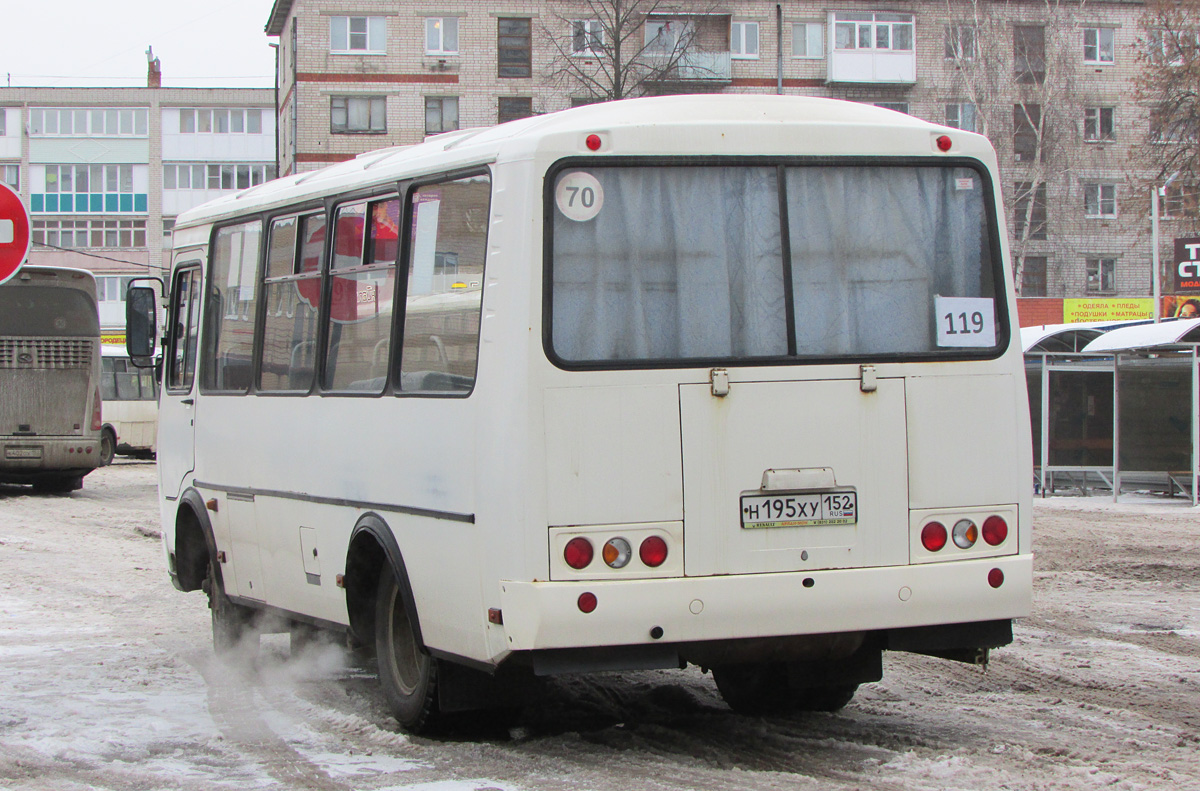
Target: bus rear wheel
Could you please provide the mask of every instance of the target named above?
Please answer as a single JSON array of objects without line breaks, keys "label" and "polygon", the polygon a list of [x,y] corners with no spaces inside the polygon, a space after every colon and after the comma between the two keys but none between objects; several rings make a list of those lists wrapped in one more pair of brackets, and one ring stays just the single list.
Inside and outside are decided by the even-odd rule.
[{"label": "bus rear wheel", "polygon": [[423,651],[417,639],[413,614],[409,612],[397,578],[389,566],[385,563],[379,582],[375,609],[376,651],[380,683],[387,703],[393,715],[404,730],[415,733],[430,729],[436,722],[438,714],[436,697],[438,668],[436,660]]},{"label": "bus rear wheel", "polygon": [[109,465],[113,462],[116,452],[116,438],[114,432],[110,429],[105,428],[102,433],[101,438],[99,460],[99,466],[103,467]]},{"label": "bus rear wheel", "polygon": [[831,712],[839,710],[849,703],[857,690],[858,684],[838,684],[814,687],[794,687],[790,685],[788,667],[786,663],[724,665],[713,669],[713,677],[724,700],[736,713],[751,715],[778,714],[797,711],[814,711]]}]

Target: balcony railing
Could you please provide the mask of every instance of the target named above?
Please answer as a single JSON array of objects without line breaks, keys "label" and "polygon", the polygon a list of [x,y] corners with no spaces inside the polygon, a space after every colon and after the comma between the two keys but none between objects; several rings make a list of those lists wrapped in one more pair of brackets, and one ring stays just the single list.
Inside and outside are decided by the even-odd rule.
[{"label": "balcony railing", "polygon": [[731,80],[731,58],[729,52],[718,52],[691,51],[683,53],[668,69],[667,65],[673,59],[671,54],[655,55],[651,54],[646,57],[651,64],[659,63],[662,71],[654,76],[657,81],[716,81],[727,82]]}]

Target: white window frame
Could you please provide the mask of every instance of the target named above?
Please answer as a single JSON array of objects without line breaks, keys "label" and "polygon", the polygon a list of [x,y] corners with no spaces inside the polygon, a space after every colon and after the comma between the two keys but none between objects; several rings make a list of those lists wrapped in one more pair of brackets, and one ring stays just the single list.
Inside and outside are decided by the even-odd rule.
[{"label": "white window frame", "polygon": [[1103,142],[1115,140],[1115,107],[1086,107],[1084,122],[1084,142]]},{"label": "white window frame", "polygon": [[[603,25],[599,19],[577,19],[571,21],[571,55],[579,57],[595,57],[601,54],[605,41]],[[593,48],[593,44],[598,44],[600,49]],[[583,46],[580,46],[582,38]]]},{"label": "white window frame", "polygon": [[759,25],[758,21],[740,20],[732,20],[730,24],[730,59],[759,60]]},{"label": "white window frame", "polygon": [[678,52],[682,49],[692,40],[693,28],[689,20],[674,18],[655,18],[646,20],[644,24],[644,33],[645,53],[652,55],[670,55]]},{"label": "white window frame", "polygon": [[978,107],[972,102],[947,102],[945,106],[945,124],[950,127],[972,132],[978,132]]},{"label": "white window frame", "polygon": [[[792,58],[797,59],[823,59],[825,47],[824,34],[824,22],[799,22],[792,24]],[[803,46],[803,52],[799,51],[798,43]]]},{"label": "white window frame", "polygon": [[1085,217],[1092,219],[1109,219],[1118,217],[1118,206],[1117,187],[1116,183],[1098,182],[1084,184],[1084,207]]},{"label": "white window frame", "polygon": [[[329,16],[329,46],[331,54],[386,54],[386,17],[378,16]],[[362,36],[362,46],[354,46],[357,36]],[[363,30],[355,30],[361,19]]]},{"label": "white window frame", "polygon": [[30,137],[92,137],[148,138],[148,119],[149,109],[144,107],[90,107],[82,108],[60,107],[31,107],[29,112]]},{"label": "white window frame", "polygon": [[[460,51],[459,46],[459,31],[458,18],[450,15],[445,17],[425,17],[425,51],[427,55],[458,55]],[[453,45],[447,46],[448,33],[452,30]]]},{"label": "white window frame", "polygon": [[[1116,293],[1116,258],[1111,256],[1098,256],[1085,258],[1085,274],[1086,278],[1085,289],[1087,293],[1106,294]],[[1109,284],[1105,286],[1106,279]]]},{"label": "white window frame", "polygon": [[[836,51],[858,51],[915,53],[915,17],[911,14],[884,12],[836,12],[834,29],[831,44]],[[907,28],[908,46],[899,48],[895,46],[897,28]],[[838,32],[853,34],[848,46],[838,46]],[[879,46],[881,35],[887,38],[886,46]],[[890,19],[886,17],[905,17],[905,19]],[[886,35],[880,30],[887,30]]]},{"label": "white window frame", "polygon": [[[425,124],[424,129],[427,136],[461,129],[461,108],[458,96],[440,96],[424,96],[425,118]],[[431,100],[438,103],[441,121],[439,125],[440,129],[430,130],[428,122],[428,115]],[[446,128],[446,114],[447,102],[453,102],[455,120],[452,128]]]},{"label": "white window frame", "polygon": [[1111,65],[1115,63],[1115,28],[1089,27],[1083,29],[1083,58],[1085,63],[1093,65]]},{"label": "white window frame", "polygon": [[19,178],[20,172],[20,168],[19,163],[6,163],[0,166],[0,181],[2,181],[14,190],[19,192],[20,186],[20,182]]},{"label": "white window frame", "polygon": [[[344,94],[330,97],[330,126],[331,134],[385,134],[387,130],[387,104],[385,95],[365,95]],[[351,127],[352,109],[352,103],[367,102],[367,124],[366,128]],[[341,111],[345,113],[345,118],[340,127],[335,123],[335,114],[339,109],[336,105],[338,101],[342,103]],[[382,126],[376,126],[374,122],[377,118],[381,120]]]}]

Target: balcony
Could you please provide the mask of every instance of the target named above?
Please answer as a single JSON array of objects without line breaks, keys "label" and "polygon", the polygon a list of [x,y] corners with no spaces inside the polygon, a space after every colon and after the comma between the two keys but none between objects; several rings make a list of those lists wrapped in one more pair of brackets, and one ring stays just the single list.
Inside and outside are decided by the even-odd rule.
[{"label": "balcony", "polygon": [[650,80],[661,83],[701,81],[705,82],[728,83],[731,79],[731,56],[728,51],[720,52],[689,51],[676,56],[668,54],[658,55],[646,54],[645,59],[649,66],[656,71]]},{"label": "balcony", "polygon": [[914,34],[914,20],[912,15],[880,12],[829,12],[830,40],[827,83],[838,83],[910,85],[916,83],[916,60]]}]

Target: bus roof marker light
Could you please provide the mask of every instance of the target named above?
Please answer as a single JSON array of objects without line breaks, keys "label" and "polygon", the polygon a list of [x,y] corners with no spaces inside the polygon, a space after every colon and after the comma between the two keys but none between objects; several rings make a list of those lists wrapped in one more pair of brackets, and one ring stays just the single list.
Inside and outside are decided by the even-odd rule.
[{"label": "bus roof marker light", "polygon": [[950,137],[946,135],[941,135],[936,138],[936,145],[938,149],[943,152],[948,152],[952,146],[952,141]]},{"label": "bus roof marker light", "polygon": [[601,148],[602,140],[598,134],[593,133],[586,137],[585,144],[588,149],[592,151],[597,151]]}]

